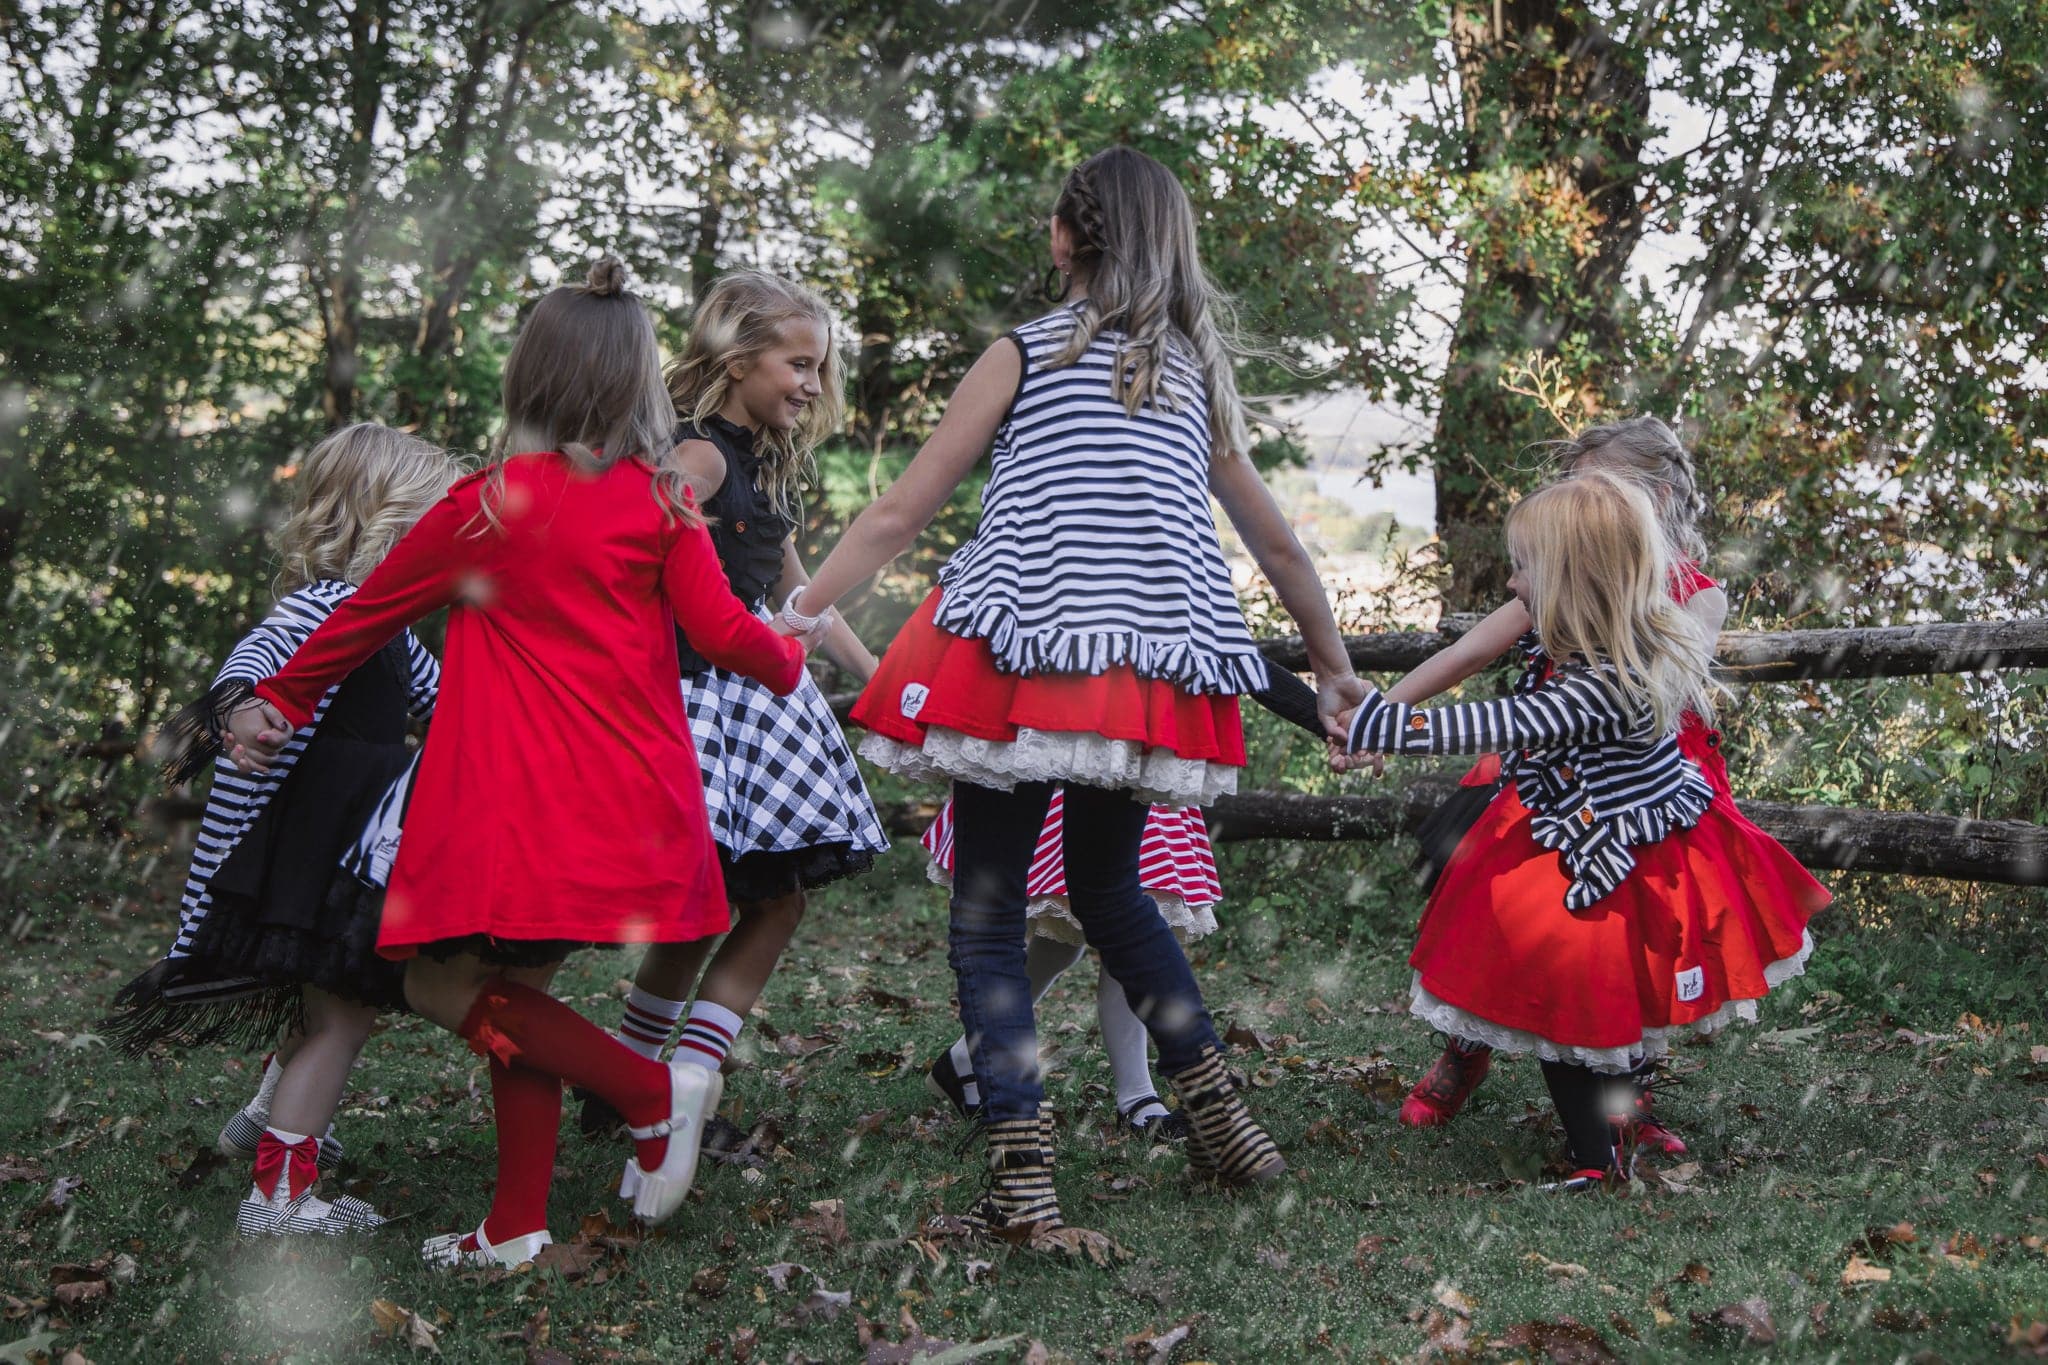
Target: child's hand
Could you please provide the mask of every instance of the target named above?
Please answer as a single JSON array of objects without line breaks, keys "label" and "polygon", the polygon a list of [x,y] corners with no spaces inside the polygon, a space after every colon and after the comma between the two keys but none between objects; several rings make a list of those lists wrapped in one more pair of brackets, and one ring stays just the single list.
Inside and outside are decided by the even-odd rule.
[{"label": "child's hand", "polygon": [[272,705],[260,698],[252,698],[239,705],[229,718],[224,744],[225,755],[243,772],[261,771],[270,767],[291,737],[293,730],[285,716]]},{"label": "child's hand", "polygon": [[1367,684],[1355,674],[1346,674],[1318,680],[1318,709],[1327,737],[1335,741],[1348,740],[1350,717],[1367,696]]}]

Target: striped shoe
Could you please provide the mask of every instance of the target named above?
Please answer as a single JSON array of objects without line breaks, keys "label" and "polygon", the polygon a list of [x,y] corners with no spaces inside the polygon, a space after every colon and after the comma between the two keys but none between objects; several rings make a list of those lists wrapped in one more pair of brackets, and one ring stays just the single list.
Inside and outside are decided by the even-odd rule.
[{"label": "striped shoe", "polygon": [[481,1224],[474,1233],[443,1234],[426,1240],[421,1249],[422,1258],[429,1266],[439,1269],[496,1268],[514,1269],[534,1261],[552,1242],[550,1233],[544,1228],[532,1233],[510,1238],[499,1244],[490,1243]]},{"label": "striped shoe", "polygon": [[[231,1157],[253,1158],[261,1141],[269,1116],[267,1103],[259,1112],[253,1103],[231,1116],[218,1135],[216,1145],[218,1152]],[[331,1123],[319,1142],[318,1167],[322,1173],[329,1173],[338,1166],[345,1153],[344,1144],[336,1137]]]},{"label": "striped shoe", "polygon": [[1027,1239],[1065,1227],[1054,1187],[1050,1150],[1047,1144],[1049,1118],[1042,1112],[1038,1117],[990,1122],[987,1126],[988,1166],[983,1197],[961,1218],[971,1230],[985,1234]]},{"label": "striped shoe", "polygon": [[307,1191],[291,1198],[283,1186],[267,1198],[255,1187],[238,1208],[236,1220],[237,1233],[245,1239],[300,1236],[337,1236],[373,1231],[388,1221],[363,1201],[347,1196],[328,1202]]},{"label": "striped shoe", "polygon": [[1269,1135],[1254,1121],[1229,1076],[1218,1051],[1205,1047],[1198,1064],[1170,1077],[1190,1125],[1187,1143],[1191,1168],[1201,1176],[1229,1186],[1243,1186],[1270,1181],[1286,1171],[1286,1164]]}]

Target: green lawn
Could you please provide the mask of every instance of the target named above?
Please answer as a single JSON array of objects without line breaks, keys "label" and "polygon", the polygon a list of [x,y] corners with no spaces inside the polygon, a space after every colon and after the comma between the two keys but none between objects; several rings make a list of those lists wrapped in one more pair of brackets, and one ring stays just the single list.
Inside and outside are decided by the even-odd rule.
[{"label": "green lawn", "polygon": [[[344,1110],[345,1186],[403,1221],[356,1243],[237,1245],[231,1219],[247,1173],[211,1155],[214,1131],[252,1087],[251,1059],[206,1052],[134,1062],[110,1053],[90,1032],[107,997],[169,937],[168,873],[119,912],[93,898],[30,908],[0,991],[0,1222],[8,1239],[0,1290],[0,1359],[263,1361],[397,1357],[418,1334],[447,1360],[899,1360],[913,1319],[943,1359],[1257,1360],[1336,1358],[1975,1360],[2048,1353],[2048,1046],[2039,895],[2003,899],[2010,914],[1962,933],[1891,922],[1885,882],[1856,883],[1822,922],[1813,973],[1767,1005],[1762,1025],[1683,1049],[1666,1112],[1695,1145],[1690,1163],[1650,1174],[1629,1194],[1560,1198],[1529,1187],[1559,1143],[1534,1065],[1507,1061],[1448,1133],[1399,1129],[1392,1107],[1438,1045],[1401,1010],[1413,896],[1390,853],[1321,848],[1304,858],[1269,845],[1231,851],[1224,932],[1197,957],[1213,1008],[1246,1041],[1232,1052],[1294,1171],[1273,1190],[1231,1198],[1191,1188],[1179,1153],[1142,1150],[1110,1136],[1106,1069],[1092,1040],[1092,964],[1079,968],[1043,1009],[1068,1220],[1107,1232],[1127,1254],[1105,1267],[920,1237],[929,1214],[964,1206],[979,1175],[922,1086],[921,1061],[953,1033],[941,905],[905,846],[870,880],[821,894],[799,945],[750,1025],[727,1111],[775,1124],[780,1142],[759,1167],[708,1166],[683,1214],[637,1242],[611,1192],[625,1149],[564,1135],[551,1221],[558,1239],[595,1227],[551,1268],[524,1274],[435,1274],[415,1262],[418,1240],[480,1218],[493,1163],[482,1066],[450,1037],[408,1018],[373,1038]],[[609,1025],[629,957],[589,953],[574,963],[561,989]]]}]

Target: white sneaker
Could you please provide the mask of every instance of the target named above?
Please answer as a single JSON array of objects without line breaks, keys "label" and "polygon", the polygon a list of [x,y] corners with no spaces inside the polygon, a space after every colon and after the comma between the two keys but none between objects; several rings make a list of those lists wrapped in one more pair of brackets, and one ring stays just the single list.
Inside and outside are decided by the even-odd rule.
[{"label": "white sneaker", "polygon": [[665,1158],[654,1171],[643,1169],[636,1157],[627,1162],[619,1189],[622,1198],[631,1199],[635,1215],[652,1224],[665,1220],[681,1205],[691,1186],[698,1165],[703,1127],[709,1115],[715,1112],[722,1096],[723,1077],[717,1070],[686,1062],[669,1062],[671,1109],[668,1120],[642,1128],[628,1128],[633,1139],[644,1140],[665,1136],[669,1139]]},{"label": "white sneaker", "polygon": [[237,1232],[245,1239],[293,1236],[337,1236],[374,1230],[388,1221],[365,1202],[345,1195],[331,1202],[315,1196],[310,1189],[293,1198],[286,1194],[286,1182],[281,1181],[276,1193],[266,1198],[256,1186],[239,1206],[236,1220]]},{"label": "white sneaker", "polygon": [[[481,1224],[473,1234],[460,1233],[446,1234],[427,1239],[422,1246],[421,1257],[429,1266],[446,1269],[477,1268],[515,1268],[535,1260],[544,1248],[552,1244],[551,1234],[544,1228],[495,1246],[489,1242]],[[460,1244],[473,1235],[477,1243],[476,1249],[466,1249]]]}]

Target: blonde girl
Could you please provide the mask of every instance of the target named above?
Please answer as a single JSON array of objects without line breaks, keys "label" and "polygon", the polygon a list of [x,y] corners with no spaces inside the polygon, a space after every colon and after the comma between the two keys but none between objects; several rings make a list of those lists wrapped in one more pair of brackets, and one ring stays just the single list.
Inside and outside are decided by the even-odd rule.
[{"label": "blonde girl", "polygon": [[[1637,481],[1650,497],[1666,540],[1675,552],[1669,592],[1710,637],[1720,634],[1728,609],[1726,593],[1700,567],[1708,552],[1698,524],[1705,510],[1692,457],[1670,426],[1654,416],[1639,416],[1587,428],[1554,447],[1558,468],[1565,477],[1581,470],[1601,470]],[[1531,622],[1524,606],[1513,598],[1452,645],[1434,655],[1387,690],[1389,700],[1419,704],[1479,672],[1530,634]],[[1488,1074],[1491,1052],[1481,1045],[1450,1040],[1404,1103],[1399,1118],[1406,1125],[1428,1127],[1450,1122]],[[1461,789],[1417,833],[1435,881],[1499,784],[1499,763],[1489,754],[1465,776]],[[1678,749],[1698,766],[1730,814],[1740,819],[1728,780],[1720,734],[1695,713],[1687,713],[1678,732]],[[1681,1156],[1687,1145],[1652,1109],[1651,1070],[1637,1077],[1636,1136],[1640,1147]]]},{"label": "blonde girl", "polygon": [[431,714],[440,684],[438,663],[410,631],[401,631],[323,696],[268,771],[249,776],[220,754],[224,718],[346,601],[460,473],[447,454],[413,437],[367,422],[337,431],[313,446],[293,476],[293,511],[279,534],[281,598],[266,620],[232,649],[207,697],[172,722],[173,777],[183,780],[210,764],[215,776],[181,902],[181,928],[167,959],[116,997],[127,1012],[113,1024],[127,1045],[268,1040],[287,1028],[287,1042],[268,1060],[259,1095],[221,1131],[222,1149],[255,1158],[252,1188],[238,1210],[237,1227],[244,1237],[336,1234],[373,1228],[383,1221],[359,1199],[323,1200],[313,1190],[320,1165],[340,1158],[331,1124],[346,1078],[380,1009],[403,1007],[399,971],[374,953],[377,919],[346,895],[340,858],[407,760],[406,726]]},{"label": "blonde girl", "polygon": [[[650,1058],[662,1054],[680,1017],[683,1021],[675,1058],[717,1071],[803,916],[807,890],[866,870],[888,842],[837,719],[808,674],[788,696],[779,696],[750,676],[714,665],[678,634],[682,692],[734,924],[724,939],[655,945],[641,961],[617,1037]],[[796,550],[800,489],[812,478],[814,448],[843,425],[843,373],[831,311],[813,290],[762,272],[744,269],[719,277],[699,302],[687,342],[666,373],[677,417],[677,450],[734,595],[763,619],[809,580]],[[820,644],[823,654],[864,682],[876,660],[836,617]],[[618,1118],[592,1095],[584,1099],[583,1127],[594,1133]],[[738,1136],[713,1117],[713,1148]]]},{"label": "blonde girl", "polygon": [[1070,910],[1149,1033],[1188,1116],[1190,1165],[1223,1184],[1247,1185],[1277,1177],[1286,1165],[1225,1074],[1216,1035],[1183,951],[1141,884],[1139,856],[1149,802],[1198,805],[1232,789],[1244,756],[1239,697],[1269,680],[1233,594],[1210,509],[1216,496],[1304,634],[1326,717],[1361,694],[1316,573],[1250,462],[1246,418],[1234,381],[1227,305],[1200,267],[1194,210],[1171,170],[1135,150],[1115,147],[1086,159],[1065,178],[1050,224],[1051,257],[1068,286],[1062,306],[1018,328],[975,361],[907,472],[852,524],[808,585],[784,605],[784,629],[806,630],[847,591],[909,545],[986,454],[991,463],[979,528],[941,570],[939,586],[891,646],[852,715],[871,732],[861,752],[901,775],[952,782],[955,854],[949,949],[990,1148],[988,1192],[966,1211],[970,1226],[1071,1249],[1053,1184],[1025,947],[1029,869],[1055,788],[1064,788],[1064,857]]},{"label": "blonde girl", "polygon": [[383,907],[378,952],[405,963],[405,996],[418,1012],[456,1033],[488,1064],[499,1155],[492,1208],[476,1229],[429,1238],[421,1253],[435,1267],[510,1265],[532,1260],[551,1240],[546,1221],[564,1082],[595,1091],[625,1117],[634,1146],[629,1166],[635,1213],[657,1222],[678,1208],[696,1172],[700,1126],[720,1094],[717,1073],[638,1056],[546,991],[567,953],[584,946],[681,942],[723,932],[728,916],[679,692],[675,625],[710,659],[761,678],[779,695],[794,690],[803,672],[804,649],[770,630],[732,596],[686,485],[651,321],[616,260],[594,265],[585,284],[551,290],[529,313],[504,365],[506,424],[493,470],[450,489],[362,587],[256,692],[260,702],[231,718],[238,759],[260,768],[329,687],[408,621],[448,606],[448,686],[413,785]]},{"label": "blonde girl", "polygon": [[1567,1130],[1571,1189],[1595,1184],[1618,1168],[1613,1119],[1632,1137],[1630,1075],[1663,1053],[1677,1030],[1709,1031],[1755,1015],[1755,1000],[1802,968],[1812,946],[1804,923],[1827,898],[1783,848],[1715,801],[1712,786],[1677,744],[1685,715],[1710,719],[1711,636],[1671,595],[1674,558],[1650,497],[1635,480],[1603,471],[1583,470],[1522,500],[1507,519],[1513,594],[1532,622],[1539,660],[1515,695],[1489,702],[1423,710],[1372,691],[1347,722],[1350,753],[1501,753],[1503,782],[1438,882],[1417,932],[1411,1011],[1456,1041],[1537,1055]]}]

